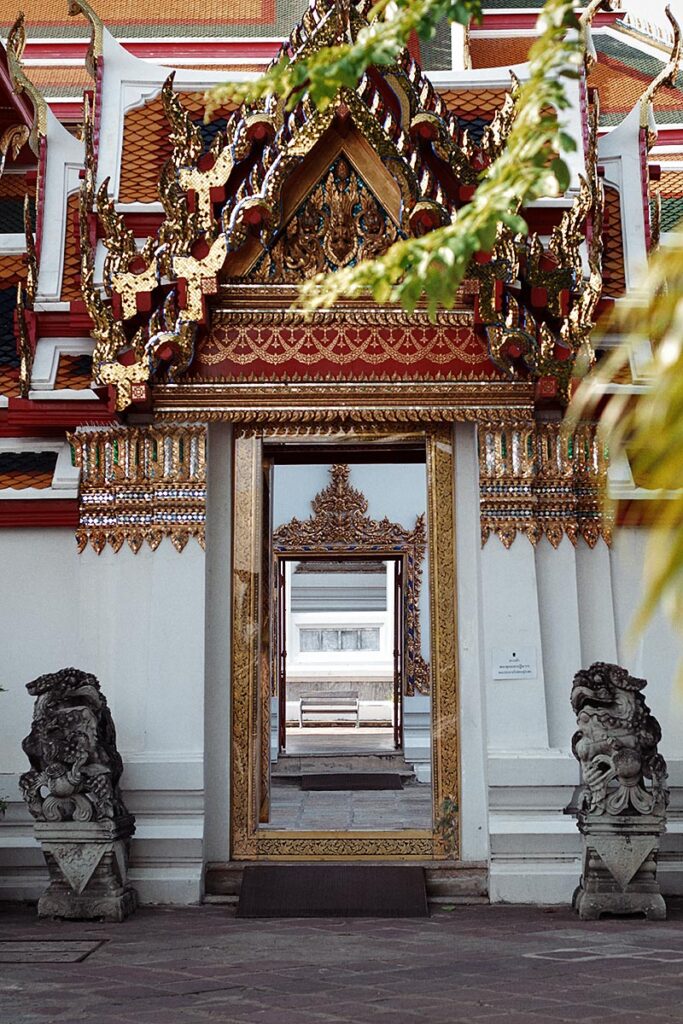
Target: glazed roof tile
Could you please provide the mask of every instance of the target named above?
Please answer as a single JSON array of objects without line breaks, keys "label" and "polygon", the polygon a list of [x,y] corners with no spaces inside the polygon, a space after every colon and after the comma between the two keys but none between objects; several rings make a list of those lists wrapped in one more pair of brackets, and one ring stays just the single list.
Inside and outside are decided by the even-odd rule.
[{"label": "glazed roof tile", "polygon": [[51,487],[58,453],[51,451],[42,452],[0,452],[0,489],[24,489],[28,488],[45,489]]},{"label": "glazed roof tile", "polygon": [[80,283],[81,278],[80,269],[80,248],[77,221],[79,206],[79,193],[72,193],[67,200],[67,206],[64,257],[63,274],[61,296],[61,301],[73,301],[82,299]]},{"label": "glazed roof tile", "polygon": [[[118,201],[125,203],[158,201],[158,184],[160,172],[164,163],[171,156],[172,146],[169,136],[169,123],[163,110],[161,97],[157,96],[142,107],[126,112],[124,124],[124,136]],[[204,131],[207,143],[211,141],[211,125],[203,126],[204,102],[204,92],[189,93],[182,93],[183,105]],[[224,127],[226,117],[236,108],[232,105],[220,109],[214,122],[220,128]]]},{"label": "glazed roof tile", "polygon": [[[27,268],[25,254],[21,253],[10,253],[0,254],[0,281],[4,288],[11,283],[16,292],[16,284],[20,281],[25,281],[27,274]],[[23,224],[21,229],[23,232]]]},{"label": "glazed roof tile", "polygon": [[27,75],[33,83],[47,99],[55,97],[70,96],[82,98],[84,90],[93,88],[93,81],[84,66],[69,66],[65,67],[49,66],[38,66],[27,64],[25,70]]},{"label": "glazed roof tile", "polygon": [[501,67],[527,62],[529,48],[535,40],[535,36],[513,37],[478,37],[474,35],[470,41],[470,51],[473,68]]},{"label": "glazed roof tile", "polygon": [[479,116],[491,119],[501,107],[505,99],[506,89],[446,89],[438,92],[449,110],[461,117],[466,118]]},{"label": "glazed roof tile", "polygon": [[621,214],[621,204],[619,191],[615,187],[605,186],[605,214],[603,236],[603,288],[604,294],[615,298],[620,296],[626,291]]},{"label": "glazed roof tile", "polygon": [[3,366],[0,360],[0,395],[6,398],[11,398],[18,397],[20,393],[19,380],[19,368]]},{"label": "glazed roof tile", "polygon": [[[589,85],[598,87],[600,96],[602,125],[611,126],[619,123],[640,99],[646,87],[666,65],[661,61],[611,36],[596,34],[594,39],[599,62],[592,69],[589,78]],[[683,122],[683,75],[679,75],[675,88],[665,87],[660,89],[654,101],[655,118],[660,124]]]},{"label": "glazed roof tile", "polygon": [[88,389],[92,380],[92,355],[85,353],[76,355],[63,353],[60,356],[54,386],[55,390],[67,389],[76,390]]},{"label": "glazed roof tile", "polygon": [[[16,287],[12,286],[0,288],[0,372],[12,371],[12,378],[16,373],[17,381],[20,363],[17,349],[14,328],[14,313],[16,306]],[[0,393],[6,393],[3,389]]]},{"label": "glazed roof tile", "polygon": [[673,230],[683,218],[683,171],[663,171],[658,182],[653,181],[650,186],[652,195],[661,195],[661,231],[666,232]]},{"label": "glazed roof tile", "polygon": [[[227,4],[221,0],[205,0],[198,6],[189,5],[183,0],[169,0],[161,6],[151,0],[93,0],[92,7],[114,36],[126,38],[164,38],[170,36],[181,38],[240,36],[284,36],[303,13],[302,0],[232,0]],[[25,14],[28,38],[89,38],[89,29],[84,18],[68,16],[66,0],[24,0],[22,6]],[[11,0],[0,0],[0,28],[5,38],[17,15],[17,4]]]}]

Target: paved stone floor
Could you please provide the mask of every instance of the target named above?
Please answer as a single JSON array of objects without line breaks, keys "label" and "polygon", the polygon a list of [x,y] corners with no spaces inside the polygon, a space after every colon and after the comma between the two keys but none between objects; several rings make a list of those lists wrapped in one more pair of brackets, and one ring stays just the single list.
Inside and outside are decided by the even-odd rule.
[{"label": "paved stone floor", "polygon": [[6,908],[0,915],[1,940],[105,940],[83,963],[0,964],[0,1019],[3,1024],[362,1024],[542,1024],[580,1021],[584,1024],[659,1024],[683,1020],[683,902],[670,905],[670,921],[659,923],[624,919],[581,924],[569,910],[514,907],[459,907],[426,920],[314,920],[242,921],[222,906],[145,909],[121,925],[38,922],[32,910]]},{"label": "paved stone floor", "polygon": [[303,791],[296,780],[273,779],[271,790],[271,814],[269,823],[260,827],[305,830],[388,830],[429,828],[432,820],[431,785],[409,781],[400,790],[316,791]]}]

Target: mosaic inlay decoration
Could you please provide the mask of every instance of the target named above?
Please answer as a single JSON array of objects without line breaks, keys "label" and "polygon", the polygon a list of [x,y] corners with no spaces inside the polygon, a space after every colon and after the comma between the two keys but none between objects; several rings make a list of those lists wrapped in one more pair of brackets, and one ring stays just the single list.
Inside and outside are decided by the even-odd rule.
[{"label": "mosaic inlay decoration", "polygon": [[151,426],[145,427],[83,428],[69,436],[75,465],[81,470],[79,525],[76,536],[80,552],[89,544],[99,554],[108,543],[117,552],[126,541],[136,554],[145,541],[154,551],[164,537],[168,537],[179,552],[192,536],[204,547],[206,485],[205,481],[206,435],[204,426]]},{"label": "mosaic inlay decoration", "polygon": [[601,535],[608,545],[611,541],[611,524],[605,516],[601,499],[607,468],[607,452],[596,435],[595,424],[585,423],[570,433],[558,423],[481,426],[479,433],[480,498],[482,544],[495,532],[506,547],[510,547],[518,532],[525,534],[534,545],[544,534],[555,548],[566,535],[574,545],[580,535],[593,548]]}]

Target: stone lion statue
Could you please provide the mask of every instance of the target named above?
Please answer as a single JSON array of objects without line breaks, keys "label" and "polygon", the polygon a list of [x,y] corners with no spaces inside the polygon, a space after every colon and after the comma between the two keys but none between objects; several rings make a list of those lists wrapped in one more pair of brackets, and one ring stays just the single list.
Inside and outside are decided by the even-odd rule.
[{"label": "stone lion statue", "polygon": [[32,768],[20,777],[23,796],[33,817],[43,821],[98,821],[114,818],[126,813],[119,787],[123,764],[117,749],[115,728],[109,708],[96,676],[74,668],[66,668],[54,673],[42,675],[26,685],[28,691],[35,699],[31,731],[21,744]]},{"label": "stone lion statue", "polygon": [[602,815],[664,814],[668,801],[666,762],[656,749],[661,737],[661,728],[645,702],[642,692],[647,681],[631,676],[627,670],[615,664],[596,662],[587,669],[578,671],[573,680],[571,703],[577,718],[578,729],[572,740],[572,750],[580,762],[585,785],[580,812]]}]

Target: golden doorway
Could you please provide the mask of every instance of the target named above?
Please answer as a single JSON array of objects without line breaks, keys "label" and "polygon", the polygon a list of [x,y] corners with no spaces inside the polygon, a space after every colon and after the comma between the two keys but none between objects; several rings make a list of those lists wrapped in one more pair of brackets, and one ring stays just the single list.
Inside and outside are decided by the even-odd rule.
[{"label": "golden doorway", "polygon": [[[453,456],[451,427],[447,426],[397,434],[338,433],[320,437],[308,428],[272,434],[265,429],[235,431],[233,596],[231,822],[231,855],[233,859],[307,859],[372,858],[458,859],[458,701],[453,503]],[[429,573],[432,795],[431,827],[377,831],[294,831],[263,826],[268,816],[270,753],[270,709],[277,658],[273,640],[272,569],[278,558],[272,542],[270,484],[273,447],[304,447],[319,461],[339,462],[364,450],[373,450],[379,462],[390,451],[397,460],[402,450],[422,448],[426,468],[427,490],[426,542]],[[424,686],[424,667],[413,651],[407,661],[412,681]],[[402,546],[401,557],[409,558],[411,545],[424,536],[424,523],[420,536],[393,537]],[[391,536],[378,547],[379,554],[392,555]]]}]

